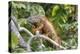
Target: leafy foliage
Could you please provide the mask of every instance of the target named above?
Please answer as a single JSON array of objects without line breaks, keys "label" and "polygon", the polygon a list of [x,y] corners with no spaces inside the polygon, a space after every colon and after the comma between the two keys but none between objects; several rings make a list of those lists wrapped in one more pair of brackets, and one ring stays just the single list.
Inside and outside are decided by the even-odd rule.
[{"label": "leafy foliage", "polygon": [[[78,31],[77,33],[78,30],[77,25],[78,25],[77,20],[77,6],[75,5],[61,4],[50,4],[46,3],[48,4],[44,3],[39,3],[25,2],[18,2],[13,1],[10,5],[12,5],[11,8],[12,6],[11,11],[11,15],[15,16],[17,19],[19,25],[20,23],[20,26],[22,26],[30,30],[31,32],[31,25],[28,24],[26,19],[30,16],[35,15],[44,15],[48,17],[48,18],[52,23],[55,27],[56,31],[58,32],[62,39],[62,40],[66,42],[67,43],[62,43],[63,46],[69,49],[76,49],[78,44],[78,40],[77,42],[78,38],[78,33],[77,35]],[[33,41],[31,45],[32,46],[32,50],[35,51],[45,51],[49,50],[47,51],[52,50],[57,50],[50,47],[47,47],[47,44],[43,44],[46,46],[41,49],[37,46],[37,45],[41,44],[39,42],[39,38],[37,41],[37,39]],[[17,37],[14,37],[16,36],[12,33],[11,37],[13,38],[11,38],[12,42],[12,48],[13,52],[25,52],[25,49],[24,49],[20,47],[15,48],[17,47],[15,46],[18,46],[18,41]],[[28,38],[29,40],[29,34],[28,36],[25,32],[21,32],[21,34],[24,38],[27,43]]]}]

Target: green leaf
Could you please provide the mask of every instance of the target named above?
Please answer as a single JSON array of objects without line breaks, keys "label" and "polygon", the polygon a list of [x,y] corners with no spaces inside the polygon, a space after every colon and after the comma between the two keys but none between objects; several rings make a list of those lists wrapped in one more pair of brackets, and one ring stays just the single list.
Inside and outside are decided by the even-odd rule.
[{"label": "green leaf", "polygon": [[44,9],[42,8],[43,7],[37,4],[32,4],[31,8],[30,9],[30,14],[33,15],[45,15]]},{"label": "green leaf", "polygon": [[23,26],[27,24],[27,20],[25,18],[21,18],[17,20],[19,21],[17,22],[21,25],[19,26]]},{"label": "green leaf", "polygon": [[55,16],[56,15],[58,10],[59,10],[59,6],[57,5],[56,4],[53,8],[52,12],[52,16]]},{"label": "green leaf", "polygon": [[11,45],[12,49],[16,48],[16,47],[18,44],[19,43],[18,40],[17,36],[12,32],[11,35]]}]

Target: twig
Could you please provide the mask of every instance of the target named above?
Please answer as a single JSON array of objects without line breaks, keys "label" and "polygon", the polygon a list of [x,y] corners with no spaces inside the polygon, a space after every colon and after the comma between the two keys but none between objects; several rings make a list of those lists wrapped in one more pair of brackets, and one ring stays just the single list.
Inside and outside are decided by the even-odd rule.
[{"label": "twig", "polygon": [[25,31],[28,35],[29,33],[29,36],[33,37],[34,35],[27,29],[23,27],[20,27],[19,31]]},{"label": "twig", "polygon": [[46,36],[42,35],[37,35],[39,34],[35,35],[35,36],[30,38],[28,42],[29,46],[30,45],[32,40],[35,38],[42,38],[47,40],[53,44],[61,48],[62,49],[66,49],[66,48],[60,45],[51,39]]},{"label": "twig", "polygon": [[53,44],[63,49],[67,49],[66,48],[60,45],[51,39],[47,37],[46,37],[43,35],[39,35],[40,37],[45,39],[52,43]]}]

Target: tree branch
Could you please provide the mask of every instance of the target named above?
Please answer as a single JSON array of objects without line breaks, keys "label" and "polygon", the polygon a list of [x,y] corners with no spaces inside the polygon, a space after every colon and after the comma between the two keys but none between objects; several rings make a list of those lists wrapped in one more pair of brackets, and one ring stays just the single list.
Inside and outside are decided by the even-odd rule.
[{"label": "tree branch", "polygon": [[[27,51],[31,51],[31,49],[29,48],[30,46],[28,46],[28,44],[24,40],[20,33],[19,33],[19,30],[25,30],[25,29],[21,29],[22,27],[20,28],[19,25],[17,23],[16,19],[14,17],[11,18],[11,20],[9,24],[10,27],[11,27],[11,31],[15,33],[19,40],[19,42],[22,47],[26,48]],[[26,31],[27,31],[27,30]],[[28,33],[28,32],[27,33]]]},{"label": "tree branch", "polygon": [[33,37],[34,35],[27,29],[23,27],[20,27],[19,31],[25,31],[29,36]]},{"label": "tree branch", "polygon": [[38,31],[37,31],[35,36],[31,37],[28,42],[29,45],[31,45],[32,40],[35,38],[42,38],[49,41],[50,42],[55,45],[61,48],[62,49],[66,49],[66,48],[60,45],[48,37],[44,35],[39,34]]}]

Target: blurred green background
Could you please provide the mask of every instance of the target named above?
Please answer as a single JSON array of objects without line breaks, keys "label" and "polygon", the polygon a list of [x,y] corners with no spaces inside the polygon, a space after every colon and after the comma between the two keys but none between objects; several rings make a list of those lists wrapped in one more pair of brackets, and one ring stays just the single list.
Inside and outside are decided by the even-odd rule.
[{"label": "blurred green background", "polygon": [[[69,49],[76,49],[78,45],[78,29],[77,25],[78,27],[78,23],[77,20],[78,22],[77,14],[78,16],[78,12],[77,7],[78,9],[77,5],[65,4],[57,4],[45,3],[41,3],[27,2],[15,1],[11,1],[9,4],[10,7],[11,5],[11,15],[15,16],[17,19],[19,25],[20,23],[20,26],[24,27],[30,30],[31,32],[31,26],[27,23],[26,19],[30,16],[35,15],[42,15],[46,16],[49,20],[54,25],[56,30],[59,34],[62,40],[66,42],[66,43],[62,43],[62,47],[63,46]],[[12,44],[11,51],[14,52],[25,52],[27,51],[23,48],[19,46],[19,44],[18,39],[14,33],[11,33],[11,40],[8,41],[11,41],[11,46]],[[36,46],[39,44],[39,40],[35,41],[37,40],[34,40],[31,45],[32,46],[32,50],[35,51],[44,51],[57,50],[50,47],[46,47],[46,43],[45,46],[43,49],[40,49]],[[26,42],[27,42],[27,41],[29,38],[29,36],[24,32],[20,32],[20,33],[24,38]],[[69,44],[69,46],[66,44],[67,43]]]}]

